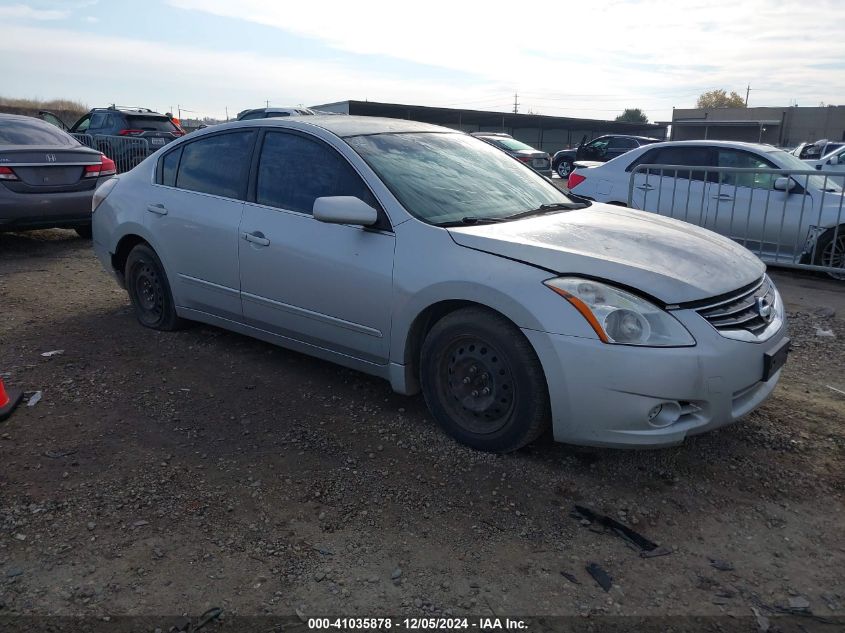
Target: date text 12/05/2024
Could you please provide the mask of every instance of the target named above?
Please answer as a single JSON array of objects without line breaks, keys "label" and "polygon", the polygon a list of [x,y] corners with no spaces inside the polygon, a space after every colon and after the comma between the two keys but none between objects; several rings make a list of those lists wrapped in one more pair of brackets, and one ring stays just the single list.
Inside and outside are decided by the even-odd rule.
[{"label": "date text 12/05/2024", "polygon": [[525,620],[517,619],[492,617],[466,618],[401,618],[377,617],[371,618],[357,617],[355,618],[308,618],[307,625],[310,630],[332,629],[349,630],[389,630],[394,628],[412,630],[474,629],[479,630],[524,630],[528,628]]}]

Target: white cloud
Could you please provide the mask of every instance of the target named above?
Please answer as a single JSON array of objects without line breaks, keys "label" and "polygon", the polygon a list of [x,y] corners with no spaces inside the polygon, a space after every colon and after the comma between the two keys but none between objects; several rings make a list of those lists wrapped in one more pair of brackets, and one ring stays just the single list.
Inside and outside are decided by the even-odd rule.
[{"label": "white cloud", "polygon": [[[797,1],[747,0],[678,1],[664,0],[575,2],[545,7],[492,0],[480,5],[442,0],[428,0],[423,8],[388,0],[371,0],[365,3],[331,0],[314,3],[271,3],[260,0],[168,0],[173,6],[259,23],[324,42],[339,51],[387,57],[469,73],[484,81],[526,93],[522,103],[540,108],[590,107],[598,111],[642,104],[662,105],[667,114],[672,105],[691,105],[699,92],[716,86],[741,91],[747,82],[753,83],[752,105],[787,104],[790,99],[845,103],[844,73],[824,70],[812,64],[836,64],[845,60],[845,38],[841,38],[845,4],[839,0],[822,0],[811,5]],[[465,99],[480,98],[473,86],[462,86]],[[562,101],[547,98],[554,93],[562,94]],[[566,93],[587,94],[590,98],[571,97]]]},{"label": "white cloud", "polygon": [[[27,60],[26,66],[16,65],[4,71],[4,91],[15,85],[39,85],[38,96],[77,99],[92,105],[115,103],[152,107],[163,111],[177,106],[206,115],[221,116],[228,105],[230,115],[248,107],[256,107],[269,98],[277,105],[311,104],[353,98],[384,98],[396,100],[433,101],[448,93],[449,87],[435,82],[407,80],[400,85],[393,78],[374,71],[349,69],[342,61],[320,62],[248,52],[218,51],[116,37],[86,34],[85,38],[70,30],[0,24],[0,55],[7,57],[13,55]],[[26,88],[24,94],[36,96],[34,90]],[[48,95],[42,93],[47,89],[59,92]],[[74,68],[72,76],[66,71]]]},{"label": "white cloud", "polygon": [[65,19],[70,15],[70,11],[65,9],[60,10],[56,9],[41,9],[35,8],[22,4],[15,4],[6,6],[0,6],[0,18],[11,18],[48,21]]}]

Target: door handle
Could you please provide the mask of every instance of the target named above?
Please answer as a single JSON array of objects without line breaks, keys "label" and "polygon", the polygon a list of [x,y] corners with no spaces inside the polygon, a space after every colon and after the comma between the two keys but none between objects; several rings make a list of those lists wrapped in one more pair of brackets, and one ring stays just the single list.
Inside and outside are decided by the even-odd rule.
[{"label": "door handle", "polygon": [[158,215],[166,215],[168,212],[163,204],[151,204],[147,206],[147,211]]},{"label": "door handle", "polygon": [[644,191],[649,191],[654,189],[655,187],[651,185],[645,184],[647,185],[642,185],[635,187],[638,189]]},{"label": "door handle", "polygon": [[264,234],[259,231],[255,232],[251,233],[244,232],[241,234],[242,238],[249,242],[262,246],[270,246],[270,240],[265,237]]}]

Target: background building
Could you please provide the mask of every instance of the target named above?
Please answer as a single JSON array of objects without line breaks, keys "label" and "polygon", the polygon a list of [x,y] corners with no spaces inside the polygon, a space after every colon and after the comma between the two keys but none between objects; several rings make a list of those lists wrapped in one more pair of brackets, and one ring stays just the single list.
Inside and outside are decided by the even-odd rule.
[{"label": "background building", "polygon": [[666,138],[667,124],[639,124],[611,121],[528,114],[521,114],[374,102],[368,101],[343,101],[334,103],[310,106],[315,109],[353,115],[372,116],[407,119],[439,125],[467,132],[486,131],[504,132],[536,148],[552,154],[558,150],[577,146],[585,135],[588,140],[604,134],[623,134],[654,137],[662,140]]},{"label": "background building", "polygon": [[813,142],[820,139],[839,141],[845,140],[845,106],[824,106],[820,107],[766,107],[744,108],[688,109],[674,109],[671,125],[671,140],[715,139],[766,143],[784,147],[794,146],[804,142]]}]

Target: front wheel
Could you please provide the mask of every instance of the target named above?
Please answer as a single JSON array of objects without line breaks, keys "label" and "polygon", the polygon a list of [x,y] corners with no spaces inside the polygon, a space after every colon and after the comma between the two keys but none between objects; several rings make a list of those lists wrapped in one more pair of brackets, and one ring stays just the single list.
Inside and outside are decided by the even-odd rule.
[{"label": "front wheel", "polygon": [[830,229],[820,237],[816,245],[815,264],[822,266],[838,268],[844,269],[842,273],[836,272],[827,272],[829,276],[836,280],[845,281],[845,226],[841,226],[837,229]]},{"label": "front wheel", "polygon": [[560,177],[566,180],[573,169],[573,164],[570,159],[564,158],[559,163],[557,167],[557,172]]},{"label": "front wheel", "polygon": [[141,324],[149,328],[166,331],[175,330],[182,326],[182,321],[177,315],[173,298],[161,261],[153,250],[147,244],[139,244],[132,249],[127,258],[125,269],[126,286],[136,317]]},{"label": "front wheel", "polygon": [[459,441],[479,450],[503,453],[514,451],[535,440],[549,425],[549,401],[545,377],[535,352],[520,330],[502,316],[482,308],[465,308],[449,314],[434,325],[423,343],[420,361],[420,379],[425,400],[434,417],[444,430]]}]

